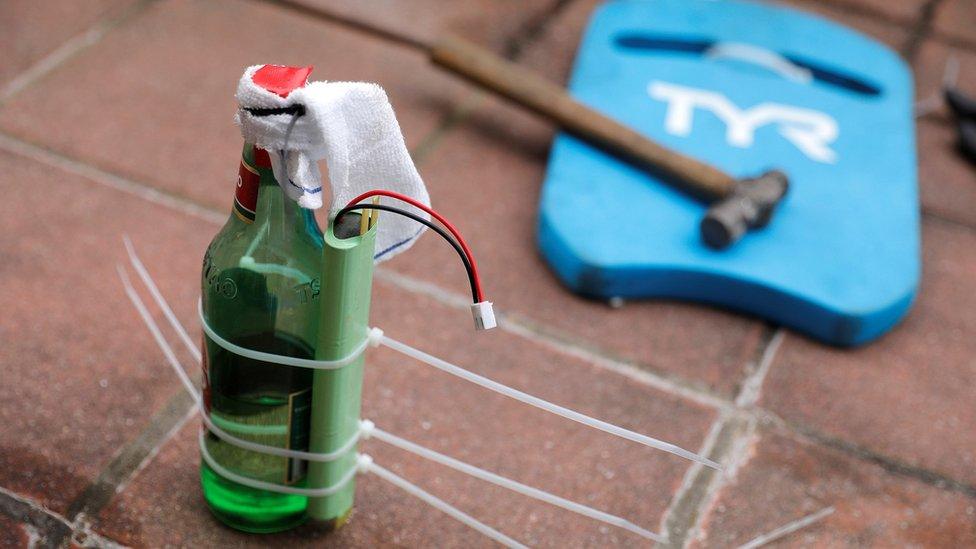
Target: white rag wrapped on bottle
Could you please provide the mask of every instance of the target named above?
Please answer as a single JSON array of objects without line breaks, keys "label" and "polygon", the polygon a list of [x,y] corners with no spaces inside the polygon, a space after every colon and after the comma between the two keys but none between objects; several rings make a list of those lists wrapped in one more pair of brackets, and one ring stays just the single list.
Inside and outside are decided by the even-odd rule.
[{"label": "white rag wrapped on bottle", "polygon": [[[334,214],[359,194],[374,189],[385,189],[405,194],[429,206],[429,195],[407,149],[392,107],[384,90],[376,84],[360,82],[313,82],[290,91],[285,98],[256,84],[252,77],[263,65],[248,67],[239,83],[236,95],[239,107],[235,120],[245,140],[268,151],[275,177],[285,194],[304,208],[315,209],[322,207],[323,183],[317,160],[326,159],[331,196],[330,215]],[[409,248],[426,227],[405,217],[390,215],[377,226],[376,261],[385,260]],[[247,109],[284,109],[297,106],[304,107],[304,114],[289,113],[265,115],[255,115]],[[427,213],[406,204],[396,204],[428,220]]]}]

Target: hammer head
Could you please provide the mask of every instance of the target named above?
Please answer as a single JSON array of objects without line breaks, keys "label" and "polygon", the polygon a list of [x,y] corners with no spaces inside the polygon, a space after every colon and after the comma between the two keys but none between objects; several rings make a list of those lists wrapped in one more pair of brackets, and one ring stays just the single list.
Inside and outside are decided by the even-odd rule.
[{"label": "hammer head", "polygon": [[700,225],[701,236],[706,245],[714,249],[723,249],[735,242],[749,229],[764,227],[769,222],[776,207],[788,191],[789,184],[786,174],[777,170],[772,170],[757,177],[737,181],[731,194],[717,201],[710,207]]}]

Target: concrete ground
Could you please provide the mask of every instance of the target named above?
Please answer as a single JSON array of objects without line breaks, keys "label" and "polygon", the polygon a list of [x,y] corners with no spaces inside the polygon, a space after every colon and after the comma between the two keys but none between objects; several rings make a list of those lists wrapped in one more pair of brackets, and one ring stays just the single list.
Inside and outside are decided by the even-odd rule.
[{"label": "concrete ground", "polygon": [[[408,141],[438,207],[460,225],[477,252],[487,289],[505,316],[501,330],[476,335],[470,328],[463,275],[449,249],[433,237],[378,270],[372,321],[390,334],[505,383],[615,423],[696,449],[728,465],[726,476],[577,425],[465,384],[385,350],[370,351],[363,412],[379,426],[465,460],[663,531],[678,545],[729,547],[830,505],[834,514],[780,542],[790,546],[976,546],[976,172],[953,151],[954,132],[942,108],[918,122],[924,277],[915,310],[889,335],[862,350],[835,350],[757,320],[700,306],[660,302],[630,303],[618,310],[572,296],[562,289],[537,255],[534,243],[535,210],[553,128],[430,67],[416,43],[450,29],[464,34],[563,83],[594,0],[486,0],[374,2],[355,0],[171,0],[7,0],[0,4],[0,340],[0,545],[242,546],[267,544],[361,546],[488,546],[486,539],[373,476],[360,478],[352,523],[330,538],[306,529],[269,537],[243,535],[221,526],[209,516],[198,487],[197,425],[181,387],[123,295],[114,266],[125,258],[119,235],[128,233],[180,317],[195,332],[200,261],[206,244],[229,213],[241,139],[233,123],[233,89],[244,65],[265,62],[315,65],[317,79],[377,81],[388,90]],[[796,6],[820,13],[889,43],[914,65],[920,98],[936,91],[950,51],[961,61],[961,86],[976,93],[976,4],[971,0],[795,0]],[[515,538],[536,547],[636,545],[640,538],[485,485],[371,441],[363,448],[386,466]]]}]

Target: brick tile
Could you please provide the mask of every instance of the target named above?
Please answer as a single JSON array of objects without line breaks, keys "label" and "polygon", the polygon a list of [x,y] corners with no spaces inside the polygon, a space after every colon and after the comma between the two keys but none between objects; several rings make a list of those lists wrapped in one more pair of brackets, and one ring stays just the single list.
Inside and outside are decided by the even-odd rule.
[{"label": "brick tile", "polygon": [[[869,16],[853,13],[841,7],[840,2],[836,5],[830,5],[825,2],[818,2],[814,0],[784,0],[780,3],[827,18],[865,34],[887,45],[898,52],[906,43],[908,34],[904,28]],[[861,2],[889,6],[904,4],[909,2],[891,2],[887,0],[854,0]]]},{"label": "brick tile", "polygon": [[918,54],[912,64],[916,79],[916,95],[918,100],[924,100],[933,96],[939,97],[938,107],[931,116],[943,119],[949,119],[949,112],[947,107],[941,99],[943,87],[943,81],[950,57],[954,57],[959,64],[959,71],[956,86],[961,90],[971,95],[976,95],[976,51],[967,50],[950,46],[939,40],[926,40],[920,48]]},{"label": "brick tile", "polygon": [[976,328],[974,281],[976,277],[976,233],[944,222],[929,221],[923,224],[923,279],[913,312],[894,331],[870,346],[854,350],[830,349],[792,335],[784,343],[766,381],[760,403],[789,421],[805,425],[829,436],[842,439],[910,466],[921,467],[972,485],[976,480],[976,432],[966,426],[976,425],[976,409],[972,404],[972,388],[976,382],[976,341],[972,336]]},{"label": "brick tile", "polygon": [[0,209],[3,229],[0,233],[0,301],[5,305],[0,324],[0,486],[39,501],[44,506],[63,514],[70,503],[97,475],[119,449],[143,429],[149,417],[173,395],[177,384],[143,330],[132,331],[137,319],[122,290],[114,266],[123,257],[121,234],[128,232],[158,276],[161,289],[184,305],[177,312],[187,321],[193,320],[200,260],[214,227],[7,153],[0,153],[0,191],[4,196]]},{"label": "brick tile", "polygon": [[976,166],[968,161],[958,152],[956,129],[948,124],[922,120],[918,125],[919,171],[920,190],[922,205],[927,212],[976,227]]},{"label": "brick tile", "polygon": [[950,38],[965,42],[970,47],[976,46],[976,11],[971,0],[944,0],[937,8],[933,26],[937,32]]},{"label": "brick tile", "polygon": [[854,10],[869,18],[882,20],[887,19],[892,19],[903,25],[909,25],[916,21],[921,15],[922,9],[927,2],[923,0],[826,0],[832,7],[838,11]]},{"label": "brick tile", "polygon": [[0,87],[69,40],[84,31],[101,19],[121,11],[125,6],[133,4],[132,0],[98,0],[82,2],[63,0],[42,3],[31,0],[6,0],[0,4],[0,19],[3,23],[4,32],[0,34],[0,51],[5,52],[0,58]]},{"label": "brick tile", "polygon": [[[498,396],[385,350],[370,351],[364,393],[364,415],[384,429],[459,458],[622,516],[654,530],[688,466],[686,461],[614,438]],[[526,340],[500,331],[475,333],[466,314],[380,282],[374,289],[373,322],[393,336],[502,382],[630,428],[672,440],[687,447],[698,448],[715,414],[563,355],[546,351]],[[221,546],[275,543],[304,544],[319,538],[307,529],[273,537],[248,537],[218,526],[204,508],[197,481],[198,452],[195,446],[196,424],[194,420],[97,519],[96,530],[126,544],[155,546],[167,544]],[[633,544],[639,541],[630,535],[534,502],[422,461],[371,440],[364,447],[380,463],[506,533],[531,544],[542,546]],[[484,538],[369,475],[358,480],[357,509],[350,524],[329,541],[340,546],[404,545],[409,546],[483,546]]]},{"label": "brick tile", "polygon": [[778,432],[764,434],[752,448],[750,460],[722,490],[709,510],[704,526],[704,538],[696,540],[695,546],[712,547],[730,547],[737,546],[781,526],[830,506],[835,508],[834,514],[790,535],[774,546],[802,547],[959,547],[976,545],[976,501],[960,494],[940,489],[913,479],[888,473],[880,467],[855,459],[848,455],[800,441]]},{"label": "brick tile", "polygon": [[555,3],[551,0],[455,0],[447,3],[437,0],[412,0],[405,2],[384,2],[380,5],[352,0],[298,0],[299,3],[314,7],[326,13],[419,42],[428,43],[447,33],[456,33],[498,51],[503,51],[509,41],[529,22],[546,14]]},{"label": "brick tile", "polygon": [[594,10],[605,2],[598,0],[575,0],[562,10],[557,17],[549,20],[538,37],[530,44],[525,47],[518,61],[555,82],[563,85],[567,82],[583,33],[588,24]]},{"label": "brick tile", "polygon": [[315,64],[317,79],[376,81],[387,89],[409,145],[415,145],[434,128],[449,105],[455,103],[462,89],[451,77],[440,74],[419,54],[335,25],[318,22],[257,2],[220,0],[213,2],[165,2],[152,5],[143,14],[49,76],[40,85],[21,94],[0,110],[0,126],[6,131],[80,159],[221,209],[229,205],[242,140],[232,120],[236,108],[233,93],[244,66],[263,62]]},{"label": "brick tile", "polygon": [[30,536],[26,525],[4,515],[0,513],[0,547],[10,548],[29,547]]}]

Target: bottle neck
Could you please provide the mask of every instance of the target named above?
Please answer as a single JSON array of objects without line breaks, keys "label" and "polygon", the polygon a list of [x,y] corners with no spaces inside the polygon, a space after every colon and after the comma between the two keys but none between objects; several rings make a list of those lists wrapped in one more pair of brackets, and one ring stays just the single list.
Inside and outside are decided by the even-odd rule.
[{"label": "bottle neck", "polygon": [[269,155],[266,151],[249,143],[245,143],[242,156],[233,209],[233,214],[240,221],[270,235],[276,235],[286,238],[291,234],[321,233],[311,210],[304,209],[285,195],[275,179]]}]

